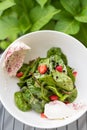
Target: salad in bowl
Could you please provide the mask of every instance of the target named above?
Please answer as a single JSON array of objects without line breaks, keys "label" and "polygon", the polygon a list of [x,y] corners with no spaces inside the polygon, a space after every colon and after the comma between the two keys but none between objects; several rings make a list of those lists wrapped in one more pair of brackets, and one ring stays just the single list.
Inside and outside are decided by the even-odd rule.
[{"label": "salad in bowl", "polygon": [[[46,111],[46,104],[47,104],[51,101],[55,101],[57,100],[62,102],[66,104],[71,103],[76,99],[77,95],[77,89],[75,85],[76,71],[75,72],[73,67],[72,69],[68,64],[67,58],[60,48],[56,47],[51,47],[47,52],[47,53],[46,57],[42,58],[39,57],[33,60],[26,64],[24,63],[21,68],[17,71],[16,77],[20,78],[19,79],[19,82],[17,83],[20,88],[20,91],[19,91],[14,94],[15,102],[18,108],[23,111],[33,110],[39,113],[44,113],[44,111],[46,116],[47,116]],[[59,110],[57,108],[57,110],[59,114]],[[57,119],[60,118],[58,115]],[[49,116],[48,118],[50,118]],[[54,120],[54,117],[53,118]]]},{"label": "salad in bowl", "polygon": [[26,124],[34,127],[43,128],[54,128],[66,125],[74,121],[84,114],[87,110],[86,97],[87,99],[86,88],[87,84],[86,79],[86,71],[87,61],[86,59],[87,55],[87,51],[85,47],[78,41],[72,37],[63,33],[49,30],[45,30],[43,31],[39,31],[27,34],[21,37],[12,43],[6,50],[3,54],[0,60],[0,81],[1,85],[0,88],[1,92],[0,93],[0,97],[1,101],[10,114],[14,116],[17,119]]}]

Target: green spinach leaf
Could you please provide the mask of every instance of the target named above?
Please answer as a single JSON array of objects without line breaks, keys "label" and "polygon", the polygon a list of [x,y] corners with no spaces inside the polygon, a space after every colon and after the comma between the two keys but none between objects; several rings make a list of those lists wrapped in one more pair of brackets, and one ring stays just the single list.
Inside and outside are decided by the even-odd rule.
[{"label": "green spinach leaf", "polygon": [[64,89],[68,91],[72,91],[74,87],[73,83],[70,77],[63,73],[56,71],[53,72],[53,77],[55,81],[56,81],[58,86],[62,89]]},{"label": "green spinach leaf", "polygon": [[[61,49],[57,47],[54,47],[50,48],[47,52],[47,57],[50,57],[50,61],[52,59],[53,60],[57,62],[58,62],[58,59],[61,63],[62,61],[61,61],[62,59],[66,66],[67,64],[67,59],[65,55],[61,50]],[[54,57],[51,57],[52,56]],[[61,57],[61,58],[60,59],[60,57]],[[64,63],[62,63],[62,64],[63,64]]]},{"label": "green spinach leaf", "polygon": [[62,5],[65,9],[67,11],[73,15],[75,16],[80,10],[80,1],[78,0],[66,0],[68,1],[64,0],[60,0],[60,1]]},{"label": "green spinach leaf", "polygon": [[19,109],[23,111],[27,111],[31,109],[31,106],[27,103],[26,102],[23,97],[23,96],[22,92],[17,92],[14,94],[15,102],[16,104]]},{"label": "green spinach leaf", "polygon": [[84,8],[83,8],[81,12],[77,15],[75,17],[76,20],[80,22],[87,23],[87,7],[86,7]]},{"label": "green spinach leaf", "polygon": [[68,97],[67,99],[66,97],[66,101],[70,102],[70,103],[74,101],[76,99],[78,92],[77,94],[77,89],[75,87],[72,92]]},{"label": "green spinach leaf", "polygon": [[[51,20],[54,15],[60,12],[61,11],[56,9],[52,6],[49,6],[42,8],[38,6],[32,10],[30,14],[31,18],[33,21],[34,22],[32,26],[31,31],[35,31],[40,29]],[[37,12],[38,15],[36,15]]]},{"label": "green spinach leaf", "polygon": [[19,27],[18,29],[18,24],[17,17],[13,15],[8,15],[10,16],[2,16],[0,19],[0,31],[1,29],[0,34],[0,40],[6,39],[8,37],[15,33],[15,34],[19,34],[17,33],[20,32]]},{"label": "green spinach leaf", "polygon": [[15,5],[16,3],[15,4],[14,0],[5,0],[1,2],[0,3],[0,11],[3,11]]},{"label": "green spinach leaf", "polygon": [[65,18],[65,17],[61,19],[60,19],[55,26],[55,30],[65,32],[63,33],[71,34],[75,34],[79,32],[80,26],[79,22],[74,19],[75,18],[69,17]]},{"label": "green spinach leaf", "polygon": [[39,5],[40,3],[41,8],[42,6],[42,9],[48,0],[36,0]]},{"label": "green spinach leaf", "polygon": [[75,76],[73,75],[73,71],[68,65],[67,68],[67,74],[72,80],[74,85],[75,81]]}]

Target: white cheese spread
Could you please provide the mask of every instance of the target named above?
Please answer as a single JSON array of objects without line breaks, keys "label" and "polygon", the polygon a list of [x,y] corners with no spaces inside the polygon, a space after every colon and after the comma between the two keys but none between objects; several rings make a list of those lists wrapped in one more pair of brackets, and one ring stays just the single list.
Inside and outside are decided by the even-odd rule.
[{"label": "white cheese spread", "polygon": [[22,42],[16,42],[13,44],[9,46],[11,47],[9,47],[5,56],[4,62],[3,65],[6,70],[10,76],[15,76],[17,72],[21,67],[24,61],[25,56],[28,50],[29,52],[30,48],[30,47]]},{"label": "white cheese spread", "polygon": [[56,100],[54,101],[52,101],[46,104],[45,105],[44,115],[49,119],[62,119],[67,118],[72,115],[72,114],[74,111],[74,110],[70,108],[64,103],[60,101]]}]

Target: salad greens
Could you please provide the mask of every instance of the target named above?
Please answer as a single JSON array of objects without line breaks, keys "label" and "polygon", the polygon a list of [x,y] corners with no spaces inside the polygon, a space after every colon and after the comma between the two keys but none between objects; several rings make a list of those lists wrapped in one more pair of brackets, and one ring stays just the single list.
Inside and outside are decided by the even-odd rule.
[{"label": "salad greens", "polygon": [[0,48],[4,50],[16,39],[20,36],[33,31],[42,30],[54,30],[59,31],[72,35],[76,38],[79,39],[87,48],[87,35],[86,37],[87,31],[87,0],[45,0],[24,0],[18,1],[20,0],[0,0]]},{"label": "salad greens", "polygon": [[57,97],[57,99],[65,103],[67,102],[70,103],[74,101],[76,99],[77,95],[77,89],[75,86],[75,77],[73,74],[73,70],[68,64],[67,58],[60,48],[56,47],[51,47],[47,52],[47,56],[44,58],[40,58],[40,57],[29,62],[29,64],[26,64],[24,63],[17,73],[17,74],[21,72],[23,73],[23,75],[17,78],[19,78],[18,86],[20,87],[20,91],[19,92],[15,92],[14,96],[15,102],[18,108],[23,111],[33,110],[39,113],[41,113],[45,110],[44,109],[45,104],[51,101],[51,98],[49,98],[53,95]]}]

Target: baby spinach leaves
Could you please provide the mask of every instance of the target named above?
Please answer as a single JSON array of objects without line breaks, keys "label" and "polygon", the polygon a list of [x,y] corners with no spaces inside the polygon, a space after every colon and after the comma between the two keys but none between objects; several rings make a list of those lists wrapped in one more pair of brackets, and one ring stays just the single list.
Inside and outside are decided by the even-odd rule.
[{"label": "baby spinach leaves", "polygon": [[31,109],[30,105],[27,103],[26,102],[23,97],[23,93],[21,92],[16,92],[14,96],[15,98],[15,102],[18,108],[23,111],[27,111]]},{"label": "baby spinach leaves", "polygon": [[[19,78],[19,82],[17,83],[20,88],[20,91],[14,94],[15,102],[17,106],[20,110],[25,111],[32,109],[37,112],[40,113],[44,111],[44,105],[50,101],[50,97],[51,95],[55,95],[58,96],[58,100],[62,101],[63,102],[72,102],[76,99],[77,95],[77,90],[75,86],[75,78],[73,75],[73,70],[72,68],[68,66],[67,59],[67,58],[60,48],[54,47],[52,48],[50,48],[47,52],[47,57],[43,58],[38,58],[29,62],[29,64],[25,64],[25,62],[18,72],[20,72],[20,71],[24,74],[23,76]],[[47,70],[45,73],[41,74],[38,69],[39,66],[40,68],[40,65],[45,65],[47,66]],[[58,71],[56,68],[56,66],[62,66],[62,71]]]},{"label": "baby spinach leaves", "polygon": [[[61,50],[61,49],[57,47],[53,47],[47,51],[47,57],[48,57],[52,56],[57,55],[57,61],[58,59],[58,55],[60,60],[60,56],[61,58],[65,64],[66,66],[67,64],[67,59],[65,55]],[[56,60],[56,59],[55,58],[55,60]]]},{"label": "baby spinach leaves", "polygon": [[[54,71],[53,73],[53,77],[55,80],[58,86],[63,89],[68,91],[72,91],[74,87],[73,84],[73,83],[70,77],[65,74],[66,73],[61,73],[57,71]],[[59,76],[58,77],[58,78],[55,77]]]}]

